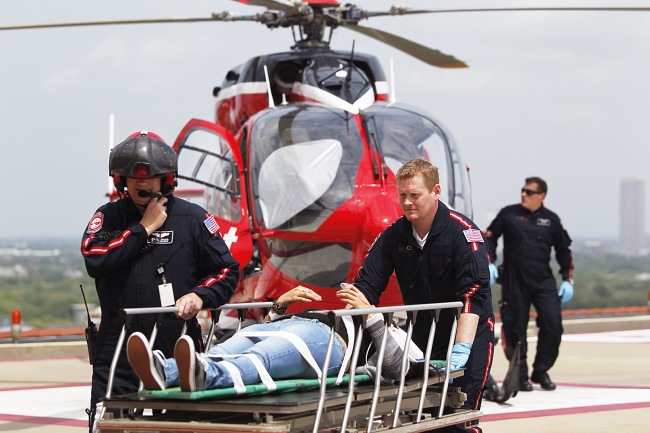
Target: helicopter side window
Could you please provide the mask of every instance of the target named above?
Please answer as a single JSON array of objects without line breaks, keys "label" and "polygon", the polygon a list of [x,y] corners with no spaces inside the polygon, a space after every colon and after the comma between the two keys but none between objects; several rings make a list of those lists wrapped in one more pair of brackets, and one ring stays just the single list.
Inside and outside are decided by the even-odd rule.
[{"label": "helicopter side window", "polygon": [[416,158],[423,158],[428,160],[438,167],[440,183],[443,188],[441,200],[453,205],[455,183],[453,166],[449,146],[441,129],[429,119],[409,111],[383,105],[376,105],[363,113],[368,120],[367,125],[377,137],[384,160],[390,170],[395,173],[404,162]]},{"label": "helicopter side window", "polygon": [[232,158],[231,150],[227,143],[217,135],[203,129],[195,129],[179,147],[179,193],[191,200],[200,204],[209,212],[214,215],[232,221],[239,221],[241,216],[238,194],[237,168]]},{"label": "helicopter side window", "polygon": [[439,178],[439,182],[442,187],[442,191],[447,191],[443,198],[443,201],[450,203],[449,197],[454,197],[453,189],[455,184],[449,175],[453,173],[451,167],[450,154],[448,153],[447,146],[441,134],[432,134],[425,139],[420,145],[426,159],[428,159],[438,167]]}]

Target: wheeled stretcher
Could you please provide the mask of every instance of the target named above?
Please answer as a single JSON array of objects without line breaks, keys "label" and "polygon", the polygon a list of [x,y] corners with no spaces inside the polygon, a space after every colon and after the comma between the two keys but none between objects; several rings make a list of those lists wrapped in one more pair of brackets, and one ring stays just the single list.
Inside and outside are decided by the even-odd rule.
[{"label": "wheeled stretcher", "polygon": [[[336,335],[335,331],[341,320],[351,323],[354,328],[348,335],[356,341],[351,347],[349,372],[335,377],[323,377],[319,374],[319,379],[270,380],[259,384],[223,389],[182,392],[178,387],[160,391],[143,390],[133,394],[114,396],[111,391],[115,365],[127,334],[129,316],[141,314],[157,314],[159,324],[165,313],[175,312],[175,307],[128,309],[121,310],[124,325],[113,362],[106,396],[97,412],[94,428],[100,432],[288,432],[348,431],[353,432],[391,430],[400,433],[425,431],[477,419],[483,415],[480,411],[460,410],[467,396],[459,388],[451,386],[449,381],[464,374],[462,370],[451,371],[447,368],[456,331],[458,315],[462,306],[460,302],[328,311],[331,329],[327,352],[322,371],[327,371]],[[437,320],[440,311],[447,308],[455,309],[457,314],[453,326],[446,360],[423,362],[405,374],[409,353],[410,338],[419,310],[434,310]],[[389,385],[381,381],[382,360],[389,328],[395,314],[406,314],[406,334],[401,379]],[[375,378],[365,374],[355,373],[356,367],[365,364],[364,356],[359,354],[363,329],[370,312],[384,315],[384,338],[381,344]],[[260,303],[228,304],[212,311],[212,321],[206,343],[207,350],[213,341],[221,310],[237,310],[240,325],[250,308],[269,309],[271,302]],[[424,359],[430,359],[436,327],[436,320],[432,324]],[[445,406],[457,409],[452,414],[442,414]],[[158,330],[155,326],[150,339],[152,346]],[[116,418],[112,412],[120,413]]]}]

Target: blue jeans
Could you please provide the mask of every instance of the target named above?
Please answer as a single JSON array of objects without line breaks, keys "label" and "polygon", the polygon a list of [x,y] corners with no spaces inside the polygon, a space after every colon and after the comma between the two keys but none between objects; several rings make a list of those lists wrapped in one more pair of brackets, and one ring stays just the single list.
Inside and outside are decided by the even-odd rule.
[{"label": "blue jeans", "polygon": [[[281,337],[245,337],[236,333],[232,337],[210,349],[207,355],[200,354],[207,361],[208,367],[206,373],[204,389],[228,388],[233,386],[233,380],[221,361],[213,361],[208,355],[228,355],[253,354],[257,356],[273,379],[304,378],[316,378],[316,373],[291,342]],[[288,319],[248,326],[243,330],[253,333],[257,331],[287,331],[304,341],[318,365],[322,367],[325,359],[330,332],[330,327],[315,319],[295,317]],[[257,370],[251,361],[244,357],[229,357],[225,361],[232,363],[239,369],[244,385],[260,383],[261,381]],[[340,369],[345,351],[345,347],[339,338],[335,338],[327,376],[336,376]],[[174,359],[168,359],[165,369],[167,387],[178,386],[178,369]],[[197,360],[196,368],[202,368]]]}]

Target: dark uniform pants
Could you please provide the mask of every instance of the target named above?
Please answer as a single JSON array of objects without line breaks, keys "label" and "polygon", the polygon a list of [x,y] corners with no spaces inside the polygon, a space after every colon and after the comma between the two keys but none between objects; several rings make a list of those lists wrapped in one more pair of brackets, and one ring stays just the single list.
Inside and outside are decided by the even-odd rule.
[{"label": "dark uniform pants", "polygon": [[529,377],[527,362],[527,333],[531,303],[535,308],[537,315],[536,322],[538,329],[538,339],[533,371],[546,372],[554,365],[559,353],[559,348],[563,331],[561,313],[561,302],[558,296],[556,282],[552,276],[537,279],[531,278],[529,271],[510,265],[503,269],[502,284],[502,298],[500,304],[502,327],[501,335],[506,357],[509,361],[518,342],[521,342],[520,363],[520,381],[525,382]]}]

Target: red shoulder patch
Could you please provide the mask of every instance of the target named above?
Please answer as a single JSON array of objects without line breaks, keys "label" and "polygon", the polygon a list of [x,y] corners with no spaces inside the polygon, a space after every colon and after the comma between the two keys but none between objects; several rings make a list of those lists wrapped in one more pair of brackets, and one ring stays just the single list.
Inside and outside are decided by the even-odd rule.
[{"label": "red shoulder patch", "polygon": [[103,224],[104,216],[102,212],[96,212],[91,219],[89,223],[87,228],[86,233],[91,234],[98,232],[103,226]]}]

